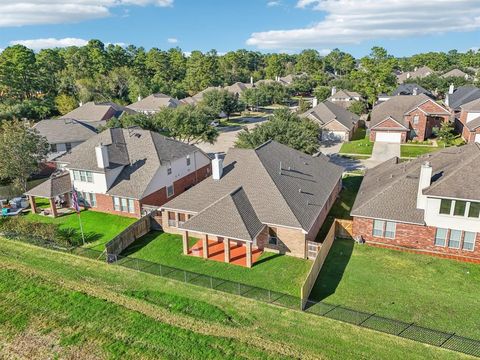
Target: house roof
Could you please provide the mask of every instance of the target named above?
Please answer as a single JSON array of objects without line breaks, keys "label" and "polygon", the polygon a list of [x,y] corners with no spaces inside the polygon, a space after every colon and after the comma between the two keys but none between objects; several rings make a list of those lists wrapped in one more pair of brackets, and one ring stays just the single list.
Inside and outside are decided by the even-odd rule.
[{"label": "house roof", "polygon": [[212,204],[241,187],[245,193],[258,218],[262,223],[303,229],[308,231],[334,189],[341,177],[343,172],[342,168],[329,162],[328,158],[322,155],[313,157],[273,141],[270,141],[254,150],[234,148],[229,150],[224,160],[224,170],[221,180],[215,180],[211,177],[178,196],[163,206],[164,208],[180,210],[193,213],[199,213]]},{"label": "house roof", "polygon": [[466,111],[469,112],[475,112],[479,111],[480,113],[480,98],[479,98],[464,104],[462,106],[461,104],[461,109]]},{"label": "house roof", "polygon": [[480,189],[476,181],[480,175],[480,167],[474,165],[480,163],[480,148],[478,144],[471,144],[460,147],[454,147],[422,156],[414,160],[406,162],[399,162],[397,158],[391,159],[367,171],[351,212],[352,216],[375,218],[420,224],[424,224],[424,211],[417,208],[417,194],[421,165],[426,161],[430,162],[433,169],[432,185],[423,191],[425,195],[454,198],[480,200]]},{"label": "house roof", "polygon": [[399,83],[403,83],[406,79],[422,78],[434,73],[434,71],[428,67],[427,66],[423,66],[413,71],[408,72],[404,72],[397,75],[397,80]]},{"label": "house roof", "polygon": [[249,88],[252,88],[252,85],[248,83],[237,82],[229,86],[224,87],[224,89],[231,93],[236,94],[240,94],[244,91]]},{"label": "house roof", "polygon": [[67,119],[73,119],[82,121],[87,122],[97,122],[109,120],[113,117],[120,117],[126,109],[122,106],[119,105],[112,102],[107,102],[99,103],[91,101],[84,104],[64,115],[60,118]]},{"label": "house roof", "polygon": [[225,237],[252,241],[264,227],[265,225],[261,223],[244,189],[239,187],[218,200],[184,223],[181,228],[198,232],[217,235]]},{"label": "house roof", "polygon": [[414,89],[417,89],[417,95],[420,94],[424,94],[428,96],[433,98],[433,94],[432,93],[421,86],[415,83],[403,83],[405,84],[401,84],[393,91],[392,95],[394,96],[403,95],[413,95],[414,91]]},{"label": "house roof", "polygon": [[[408,129],[408,124],[405,120],[404,115],[427,101],[431,101],[433,100],[424,94],[418,95],[401,95],[392,97],[386,101],[374,106],[371,115],[371,128],[390,117]],[[441,114],[449,115],[448,111],[444,109]]]},{"label": "house roof", "polygon": [[140,112],[151,112],[158,111],[162,108],[169,107],[177,107],[179,104],[179,100],[164,94],[160,93],[156,93],[127,106],[127,108]]},{"label": "house roof", "polygon": [[59,174],[54,174],[48,179],[25,193],[27,195],[38,197],[47,198],[53,198],[57,196],[62,195],[71,191],[72,189],[72,185],[70,177],[69,172],[64,172]]},{"label": "house roof", "polygon": [[459,69],[455,68],[457,69],[453,69],[447,72],[440,76],[443,78],[452,77],[462,77],[464,78],[469,76],[468,74],[464,72]]},{"label": "house roof", "polygon": [[49,144],[67,143],[82,142],[97,134],[96,127],[100,125],[100,123],[89,123],[72,119],[62,118],[58,119],[41,120],[32,127],[39,132],[38,133],[46,138]]},{"label": "house roof", "polygon": [[472,101],[480,98],[480,89],[476,87],[472,86],[461,86],[454,90],[453,94],[447,94],[449,107],[453,109],[458,109],[463,105]]},{"label": "house roof", "polygon": [[347,129],[352,130],[355,124],[358,122],[359,118],[356,114],[354,114],[340,106],[337,105],[327,100],[323,102],[301,114],[302,117],[307,117],[319,123],[323,126],[333,120],[336,120],[346,127]]},{"label": "house roof", "polygon": [[338,90],[337,92],[328,98],[328,100],[333,99],[339,99],[360,97],[362,96],[358,93],[353,91],[342,90]]},{"label": "house roof", "polygon": [[469,130],[473,131],[480,127],[480,116],[476,118],[469,121],[466,125]]},{"label": "house roof", "polygon": [[[157,172],[160,166],[176,159],[184,157],[198,150],[195,146],[189,145],[166,137],[155,132],[134,128],[122,129],[108,129],[74,148],[70,152],[58,158],[57,162],[67,164],[67,168],[103,172],[122,167],[119,175],[107,191],[107,194],[138,199],[142,199],[150,183]],[[98,168],[95,152],[95,147],[100,144],[106,146],[109,159],[109,167],[105,169]]]}]

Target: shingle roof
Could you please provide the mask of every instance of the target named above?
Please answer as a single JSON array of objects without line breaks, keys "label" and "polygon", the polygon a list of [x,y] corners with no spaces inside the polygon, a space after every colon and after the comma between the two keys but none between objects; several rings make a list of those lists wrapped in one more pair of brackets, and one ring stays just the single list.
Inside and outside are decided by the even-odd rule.
[{"label": "shingle roof", "polygon": [[169,107],[177,107],[180,103],[178,100],[165,94],[157,93],[158,94],[153,94],[141,100],[127,106],[127,108],[140,112],[153,112],[158,111],[162,108]]},{"label": "shingle roof", "polygon": [[461,109],[469,112],[473,112],[480,111],[480,98],[479,98],[464,104],[462,106],[461,104]]},{"label": "shingle roof", "polygon": [[406,79],[422,78],[434,73],[434,71],[428,67],[427,66],[423,66],[414,71],[406,72],[401,73],[397,75],[397,80],[399,83],[403,83]]},{"label": "shingle roof", "polygon": [[461,86],[454,90],[453,94],[447,94],[448,102],[448,106],[453,109],[458,109],[463,105],[472,101],[480,98],[480,89],[472,86]]},{"label": "shingle roof", "polygon": [[447,72],[440,76],[443,78],[452,77],[464,77],[462,78],[468,77],[468,74],[467,74],[459,69],[453,69]]},{"label": "shingle roof", "polygon": [[328,99],[339,98],[337,99],[349,98],[353,98],[360,97],[362,96],[358,93],[353,91],[342,90],[338,90],[335,94],[329,97]]},{"label": "shingle roof", "polygon": [[224,89],[231,93],[236,94],[240,94],[247,89],[252,87],[252,85],[248,83],[245,83],[237,82],[229,86],[224,87]]},{"label": "shingle roof", "polygon": [[424,94],[428,96],[433,98],[433,94],[432,93],[421,86],[417,84],[413,83],[405,83],[400,85],[394,90],[392,94],[393,96],[404,95],[413,95],[414,91],[414,89],[417,89],[417,95],[420,94]]},{"label": "shingle roof", "polygon": [[480,127],[480,116],[476,118],[469,121],[466,125],[469,130],[473,131]]},{"label": "shingle roof", "polygon": [[155,132],[133,128],[127,129],[108,129],[74,148],[70,152],[56,160],[60,163],[67,163],[68,168],[94,171],[99,172],[105,172],[106,170],[99,168],[96,159],[95,148],[98,144],[106,145],[110,164],[106,171],[120,167],[123,167],[119,175],[107,191],[108,194],[139,199],[143,198],[145,191],[161,165],[177,158],[181,158],[196,151],[196,147],[166,137]]},{"label": "shingle roof", "polygon": [[71,119],[60,118],[62,119],[58,119],[42,120],[34,125],[33,128],[37,130],[39,134],[45,137],[49,144],[67,143],[82,142],[96,135],[96,123],[88,123]]},{"label": "shingle roof", "polygon": [[105,121],[110,119],[114,117],[120,117],[125,110],[125,107],[119,105],[112,102],[97,103],[92,101],[93,102],[88,102],[82,105],[61,117],[65,119],[74,119],[86,122],[96,122]]},{"label": "shingle roof", "polygon": [[358,122],[359,118],[356,114],[354,114],[340,106],[337,105],[327,100],[323,102],[301,114],[302,117],[307,117],[313,120],[318,122],[321,126],[325,125],[331,121],[336,120],[346,127],[347,129],[352,130],[355,124]]},{"label": "shingle roof", "polygon": [[35,197],[52,198],[67,193],[72,190],[72,185],[69,173],[68,172],[64,172],[60,174],[54,174],[48,179],[37,186],[33,188],[26,192],[26,195],[37,196]]},{"label": "shingle roof", "polygon": [[199,213],[207,207],[240,187],[244,190],[259,220],[265,224],[271,224],[303,229],[308,231],[340,179],[343,172],[342,168],[329,162],[328,158],[322,155],[315,157],[310,156],[273,141],[270,141],[254,150],[240,149],[235,148],[228,151],[224,161],[224,170],[221,180],[215,181],[210,177],[164,205],[164,208],[176,209],[194,213]]},{"label": "shingle roof", "polygon": [[265,226],[260,221],[252,206],[244,189],[241,187],[231,192],[209,206],[179,227],[184,229],[204,233],[237,239],[253,241],[255,237]]},{"label": "shingle roof", "polygon": [[480,167],[472,165],[480,163],[480,148],[478,144],[473,144],[460,147],[454,147],[423,156],[411,161],[399,163],[396,157],[367,171],[351,212],[352,216],[365,217],[392,220],[411,223],[424,224],[424,211],[417,208],[417,194],[421,165],[428,160],[433,168],[432,185],[424,190],[424,194],[433,196],[480,200],[480,190],[477,181],[480,175]]}]

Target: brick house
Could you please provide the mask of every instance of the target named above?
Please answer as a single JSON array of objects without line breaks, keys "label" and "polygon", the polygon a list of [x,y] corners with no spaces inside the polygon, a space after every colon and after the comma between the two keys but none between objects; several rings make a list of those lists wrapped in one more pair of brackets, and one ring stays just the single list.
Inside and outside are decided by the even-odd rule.
[{"label": "brick house", "polygon": [[404,143],[408,140],[424,141],[433,135],[435,129],[440,127],[443,122],[449,121],[450,117],[450,112],[445,108],[424,94],[418,95],[406,95],[394,96],[386,101],[375,106],[372,111],[370,119],[370,141],[378,141]]},{"label": "brick house", "polygon": [[480,143],[480,99],[476,99],[461,106],[461,111],[459,116],[457,119],[457,128],[461,134],[463,139],[468,143],[474,143],[472,142]]},{"label": "brick house", "polygon": [[[255,149],[230,149],[224,160],[217,157],[212,164],[212,176],[161,207],[164,231],[184,235],[184,254],[190,254],[199,251],[205,259],[210,257],[209,249],[213,246],[221,245],[221,261],[230,262],[234,260],[230,255],[232,248],[241,250],[246,266],[252,266],[252,254],[267,250],[307,259],[307,245],[309,241],[314,241],[322,224],[341,189],[342,168],[329,162],[328,158],[323,155],[313,157],[273,141],[270,141]],[[187,240],[189,236],[202,239],[191,249]]]},{"label": "brick house", "polygon": [[201,181],[210,175],[211,165],[209,157],[196,147],[163,136],[155,132],[133,128],[127,129],[108,129],[79,145],[66,154],[57,159],[58,166],[69,172],[71,181],[84,205],[98,211],[133,217],[141,217],[145,210],[154,207],[158,207]]},{"label": "brick house", "polygon": [[480,188],[477,183],[480,173],[480,144],[472,144],[461,147],[450,148],[407,162],[399,162],[397,157],[367,171],[351,212],[353,219],[353,233],[356,238],[363,238],[367,244],[435,255],[480,263]]}]

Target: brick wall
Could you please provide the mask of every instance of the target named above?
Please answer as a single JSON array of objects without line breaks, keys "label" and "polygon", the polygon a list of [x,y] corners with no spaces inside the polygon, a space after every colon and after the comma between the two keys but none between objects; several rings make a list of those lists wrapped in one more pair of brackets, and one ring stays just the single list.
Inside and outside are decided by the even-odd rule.
[{"label": "brick wall", "polygon": [[261,249],[265,249],[283,254],[289,255],[301,258],[306,258],[306,240],[305,235],[302,230],[296,229],[277,227],[271,227],[276,230],[276,234],[278,239],[278,245],[273,245],[268,243],[268,227],[266,227],[258,237],[257,235],[257,247]]},{"label": "brick wall", "polygon": [[461,123],[461,127],[462,131],[461,130],[462,137],[465,141],[469,143],[474,143],[476,134],[480,134],[480,128],[478,128],[474,131],[473,132],[471,131],[465,126],[467,117],[468,116],[468,112],[462,110],[462,111],[459,118],[459,122]]},{"label": "brick wall", "polygon": [[416,252],[426,253],[443,257],[451,258],[466,261],[476,261],[480,262],[480,232],[477,235],[474,251],[469,251],[458,249],[453,249],[446,247],[434,246],[434,239],[436,231],[435,227],[401,223],[397,223],[396,228],[396,235],[395,239],[390,239],[372,236],[373,228],[373,219],[354,217],[353,224],[353,233],[354,237],[361,236],[364,238],[367,244],[378,245],[388,247],[397,248],[403,250],[412,250]]},{"label": "brick wall", "polygon": [[141,216],[140,203],[138,200],[134,200],[134,205],[135,213],[122,212],[114,210],[113,199],[111,196],[104,194],[96,194],[97,206],[91,209],[97,211],[118,215],[129,217],[133,217],[140,218]]}]

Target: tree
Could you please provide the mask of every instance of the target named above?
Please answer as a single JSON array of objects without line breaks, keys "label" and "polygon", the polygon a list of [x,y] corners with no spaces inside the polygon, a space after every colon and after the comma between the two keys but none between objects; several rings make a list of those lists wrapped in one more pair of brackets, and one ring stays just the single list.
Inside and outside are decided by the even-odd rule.
[{"label": "tree", "polygon": [[75,109],[78,105],[78,104],[75,98],[71,96],[64,94],[59,94],[55,99],[55,105],[60,114],[63,115]]},{"label": "tree", "polygon": [[270,120],[256,127],[252,130],[245,129],[238,134],[235,146],[241,148],[255,148],[269,140],[274,140],[290,147],[304,152],[308,154],[313,154],[317,152],[319,145],[318,138],[320,129],[317,124],[308,119],[298,117],[287,109],[281,109],[276,111]]},{"label": "tree", "polygon": [[331,90],[329,87],[325,86],[319,86],[314,89],[314,95],[320,103],[321,102],[322,102],[328,98],[331,94]]},{"label": "tree", "polygon": [[359,116],[368,112],[366,104],[362,101],[353,101],[348,108],[349,111]]},{"label": "tree", "polygon": [[448,122],[443,122],[440,128],[437,132],[437,136],[440,140],[444,141],[446,145],[450,145],[456,137],[455,133],[454,132],[454,127],[452,123]]},{"label": "tree", "polygon": [[0,152],[3,156],[0,156],[0,178],[7,180],[12,180],[14,187],[23,192],[27,191],[27,181],[30,176],[38,170],[41,162],[44,161],[49,150],[49,146],[46,139],[39,134],[25,122],[17,120],[12,121],[3,121],[0,126]]},{"label": "tree", "polygon": [[311,76],[316,73],[322,70],[323,66],[323,62],[317,50],[308,49],[302,51],[296,58],[295,70],[300,73],[303,72]]},{"label": "tree", "polygon": [[223,113],[227,116],[227,120],[231,115],[232,113],[242,111],[244,108],[240,102],[239,103],[238,95],[231,93],[226,90],[220,89],[215,89],[205,93],[201,102],[200,106],[207,106],[217,114]]},{"label": "tree", "polygon": [[304,113],[305,112],[310,108],[310,105],[303,97],[299,99],[297,113],[300,114]]},{"label": "tree", "polygon": [[217,114],[207,107],[198,107],[190,105],[185,105],[177,108],[165,108],[155,114],[153,120],[156,128],[161,130],[165,135],[190,144],[196,144],[202,142],[214,143],[218,135],[217,129],[210,124],[217,118]]}]

